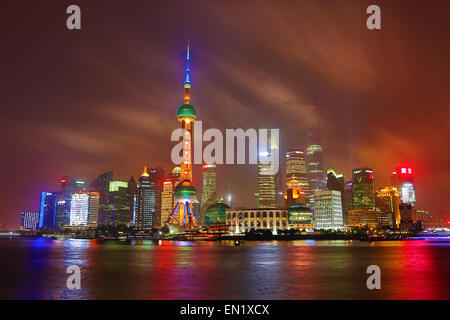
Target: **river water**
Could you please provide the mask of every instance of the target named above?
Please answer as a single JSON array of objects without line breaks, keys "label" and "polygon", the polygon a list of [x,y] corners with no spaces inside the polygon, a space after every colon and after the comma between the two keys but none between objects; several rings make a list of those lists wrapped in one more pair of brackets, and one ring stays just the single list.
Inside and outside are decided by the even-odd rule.
[{"label": "river water", "polygon": [[[377,242],[367,242],[338,240],[328,241],[324,240],[278,241],[256,242],[242,241],[240,246],[234,246],[234,242],[194,242],[137,240],[129,241],[37,238],[39,239],[0,239],[0,299],[257,299],[450,299],[450,242],[442,241],[416,240]],[[365,284],[369,275],[365,272],[369,265],[378,265],[381,270],[381,290],[369,290]],[[70,274],[66,274],[66,268],[72,265],[80,266],[81,273],[81,290],[67,289],[66,282]]]}]

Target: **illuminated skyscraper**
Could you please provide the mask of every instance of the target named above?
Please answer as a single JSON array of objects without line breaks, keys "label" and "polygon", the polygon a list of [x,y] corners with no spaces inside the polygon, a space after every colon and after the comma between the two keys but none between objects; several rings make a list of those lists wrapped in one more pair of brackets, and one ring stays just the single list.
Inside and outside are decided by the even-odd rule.
[{"label": "illuminated skyscraper", "polygon": [[410,230],[415,228],[414,225],[417,221],[416,194],[415,195],[414,176],[413,169],[410,167],[397,167],[391,176],[392,184],[398,189],[401,203],[399,204],[400,218],[400,229]]},{"label": "illuminated skyscraper", "polygon": [[110,199],[108,196],[109,190],[109,186],[110,182],[114,180],[112,171],[109,171],[102,174],[93,181],[91,183],[89,187],[89,191],[99,192],[100,196],[100,204],[98,220],[99,225],[108,224],[113,223],[113,218],[112,213],[110,209],[111,204],[110,203]]},{"label": "illuminated skyscraper", "polygon": [[79,192],[83,192],[87,189],[84,181],[74,179],[73,177],[67,176],[63,176],[61,179],[61,188],[60,192],[54,193],[58,196],[56,212],[56,217],[55,226],[56,230],[60,230],[70,224],[70,212],[72,195]]},{"label": "illuminated skyscraper", "polygon": [[353,169],[352,174],[352,182],[353,202],[354,208],[361,209],[375,209],[374,184],[374,174],[372,169],[368,168],[359,168],[357,169]]},{"label": "illuminated skyscraper", "polygon": [[42,192],[41,195],[40,207],[39,218],[39,229],[44,230],[54,230],[56,223],[56,210],[57,202],[58,198],[56,193],[52,192]]},{"label": "illuminated skyscraper", "polygon": [[190,102],[191,98],[190,93],[191,86],[190,71],[190,50],[189,43],[187,49],[184,88],[185,88],[184,103],[178,109],[177,114],[177,118],[185,132],[184,135],[184,148],[183,159],[181,165],[181,173],[180,175],[181,181],[174,189],[174,197],[177,203],[170,219],[172,224],[177,224],[186,228],[191,229],[195,228],[196,222],[193,212],[193,208],[192,204],[196,197],[196,190],[192,183],[192,168],[191,155],[193,136],[193,123],[197,117],[197,113],[194,106]]},{"label": "illuminated skyscraper", "polygon": [[376,207],[380,209],[382,212],[391,214],[393,224],[395,223],[394,227],[397,228],[400,223],[400,213],[399,209],[400,199],[399,193],[396,187],[390,186],[379,188],[375,193],[375,201]]},{"label": "illuminated skyscraper", "polygon": [[304,150],[294,150],[286,153],[286,188],[290,180],[297,180],[301,189],[304,193],[305,199],[306,200],[305,205],[309,206],[310,195],[310,191],[308,178],[306,166],[306,159]]},{"label": "illuminated skyscraper", "polygon": [[55,226],[56,230],[60,230],[64,228],[65,227],[69,226],[70,222],[70,211],[72,194],[69,198],[63,198],[62,193],[58,193],[58,197],[56,211],[56,219]]},{"label": "illuminated skyscraper", "polygon": [[279,141],[276,143],[272,143],[272,138],[273,131],[279,129],[268,129],[268,139],[269,143],[266,151],[258,151],[258,200],[260,208],[273,208],[277,207],[277,199],[278,195],[277,193],[279,181],[279,170],[275,173],[273,172],[274,166],[271,153],[273,152],[275,157],[278,153],[278,159],[279,157],[279,148],[280,144]]},{"label": "illuminated skyscraper", "polygon": [[72,227],[77,226],[81,226],[85,227],[88,225],[89,211],[89,195],[86,193],[76,193],[72,195],[71,203],[70,220],[70,226]]},{"label": "illuminated skyscraper", "polygon": [[352,181],[347,181],[345,184],[345,208],[342,209],[347,212],[352,209],[354,208],[353,201],[353,200]]},{"label": "illuminated skyscraper", "polygon": [[164,168],[159,167],[149,169],[150,180],[153,182],[155,193],[155,209],[153,225],[155,228],[159,228],[167,221],[162,221],[161,216],[161,206],[163,186],[164,174]]},{"label": "illuminated skyscraper", "polygon": [[174,191],[174,181],[171,177],[164,179],[163,184],[163,188],[161,196],[161,226],[164,226],[166,222],[168,222],[170,216],[173,210],[174,206],[173,189]]},{"label": "illuminated skyscraper", "polygon": [[[170,220],[172,212],[175,208],[176,204],[173,193],[175,186],[181,182],[180,178],[181,170],[180,166],[175,166],[171,171],[168,177],[163,180],[163,188],[161,194],[161,228]],[[176,216],[177,220],[179,220],[179,216]]]},{"label": "illuminated skyscraper", "polygon": [[98,220],[100,201],[100,194],[97,192],[90,192],[88,193],[89,197],[89,204],[88,223],[88,227],[91,228],[97,228],[98,226]]},{"label": "illuminated skyscraper", "polygon": [[155,208],[155,194],[154,185],[150,178],[149,174],[146,166],[139,180],[139,183],[137,187],[136,203],[135,226],[140,229],[149,229],[153,227],[153,223]]},{"label": "illuminated skyscraper", "polygon": [[392,183],[397,189],[399,191],[401,202],[408,204],[415,205],[416,201],[415,189],[414,184],[414,175],[411,167],[397,167],[393,173],[391,177]]},{"label": "illuminated skyscraper", "polygon": [[203,164],[203,185],[201,203],[200,218],[197,222],[200,224],[203,224],[203,216],[206,209],[213,204],[217,203],[216,184],[216,164]]},{"label": "illuminated skyscraper", "polygon": [[316,121],[317,117],[317,107],[319,104],[316,93],[313,93],[312,98],[312,102],[310,106],[311,120],[308,132],[308,143],[306,151],[306,158],[307,172],[309,184],[310,192],[310,202],[314,202],[314,192],[326,190],[326,183],[324,171],[323,166],[323,148],[320,142],[319,134],[318,125]]},{"label": "illuminated skyscraper", "polygon": [[339,191],[341,194],[341,199],[343,211],[346,206],[345,203],[345,179],[343,174],[338,174],[332,169],[328,169],[327,172],[327,190],[332,190]]},{"label": "illuminated skyscraper", "polygon": [[331,190],[324,191],[318,191],[314,193],[314,205],[315,227],[317,229],[322,229],[327,230],[331,229],[336,230],[342,230],[344,226],[343,221],[341,195],[339,191]]}]

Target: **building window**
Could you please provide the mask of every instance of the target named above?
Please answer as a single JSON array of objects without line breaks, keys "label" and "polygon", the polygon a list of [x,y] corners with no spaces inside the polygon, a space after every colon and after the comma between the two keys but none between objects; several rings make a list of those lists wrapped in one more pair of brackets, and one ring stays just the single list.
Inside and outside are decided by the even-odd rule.
[{"label": "building window", "polygon": [[273,212],[270,212],[270,218],[273,218]]},{"label": "building window", "polygon": [[263,214],[263,218],[267,218],[267,212],[264,211]]}]

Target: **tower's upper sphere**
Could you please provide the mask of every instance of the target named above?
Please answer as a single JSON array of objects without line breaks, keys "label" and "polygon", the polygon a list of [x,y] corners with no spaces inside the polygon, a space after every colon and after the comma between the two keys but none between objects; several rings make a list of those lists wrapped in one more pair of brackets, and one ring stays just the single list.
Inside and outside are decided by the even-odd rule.
[{"label": "tower's upper sphere", "polygon": [[177,115],[178,120],[183,120],[183,118],[190,118],[191,120],[195,120],[197,116],[197,113],[194,106],[190,104],[183,104],[178,108]]},{"label": "tower's upper sphere", "polygon": [[179,202],[186,202],[186,201],[190,202],[190,203],[194,201],[196,197],[196,190],[194,186],[192,186],[191,182],[187,180],[185,180],[181,182],[174,188],[174,198]]}]

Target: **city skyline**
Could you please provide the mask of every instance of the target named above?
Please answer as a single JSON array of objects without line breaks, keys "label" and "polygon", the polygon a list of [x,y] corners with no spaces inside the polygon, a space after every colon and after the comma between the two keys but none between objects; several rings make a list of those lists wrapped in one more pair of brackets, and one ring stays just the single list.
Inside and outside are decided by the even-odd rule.
[{"label": "city skyline", "polygon": [[[407,37],[393,45],[390,32],[401,36],[405,31],[386,12],[384,36],[390,40],[381,39],[365,30],[347,33],[358,21],[359,6],[343,6],[348,14],[355,13],[355,22],[333,20],[341,34],[335,34],[331,42],[345,47],[335,53],[334,65],[327,61],[324,68],[318,63],[334,58],[320,51],[316,44],[332,29],[328,22],[304,37],[288,33],[284,39],[293,38],[300,43],[291,51],[273,49],[279,40],[269,37],[270,46],[266,46],[254,29],[234,40],[235,32],[223,34],[229,45],[225,46],[197,25],[176,34],[171,41],[139,27],[153,24],[140,16],[130,27],[116,26],[116,30],[134,36],[122,43],[116,43],[113,36],[103,38],[102,44],[111,46],[117,51],[114,55],[92,41],[107,27],[98,24],[111,16],[96,13],[95,28],[88,26],[75,36],[54,27],[57,20],[44,12],[37,20],[52,37],[67,42],[60,47],[69,57],[68,62],[59,59],[57,53],[38,48],[35,58],[48,68],[26,62],[18,68],[30,68],[31,74],[22,86],[17,86],[19,70],[6,67],[6,74],[15,90],[7,93],[4,101],[9,107],[2,121],[2,144],[11,153],[2,159],[2,178],[12,184],[5,192],[5,201],[0,216],[1,228],[19,225],[20,211],[38,211],[40,191],[57,190],[61,176],[78,177],[90,182],[101,173],[112,170],[116,179],[127,181],[131,175],[137,178],[144,165],[163,166],[169,173],[174,165],[170,164],[170,132],[178,126],[173,120],[181,96],[179,91],[186,37],[194,44],[196,90],[193,94],[200,117],[208,127],[281,128],[282,154],[292,149],[305,149],[307,144],[307,111],[310,92],[317,91],[320,96],[321,143],[324,148],[324,169],[333,168],[350,180],[352,169],[366,167],[374,169],[375,188],[390,185],[390,175],[397,166],[414,167],[418,208],[428,210],[434,214],[449,207],[445,186],[449,172],[446,166],[448,129],[444,126],[449,98],[445,90],[438,91],[447,75],[436,75],[433,69],[433,88],[425,82],[427,71],[420,66],[411,67],[410,55],[441,56],[428,50],[410,53],[410,49],[418,44],[410,44]],[[217,171],[217,196],[225,196],[228,184],[233,190],[233,206],[253,207],[253,194],[257,189],[257,166],[218,166]],[[395,53],[396,67],[395,79],[388,79],[387,70],[377,70],[377,59],[365,46],[385,51],[376,53],[382,57]],[[336,15],[335,11],[311,4],[303,6],[316,15]],[[281,4],[271,13],[265,5],[258,9],[260,14],[270,17],[275,14],[290,16]],[[357,71],[345,56],[349,49],[364,72]],[[201,187],[201,166],[194,166],[194,186]],[[185,20],[176,14],[163,23],[178,25]],[[30,82],[37,79],[34,74],[47,75],[44,82],[32,87]],[[93,90],[82,82],[88,74],[99,90]],[[244,47],[239,56],[227,47],[231,44]],[[82,70],[62,66],[70,62],[83,64]],[[236,182],[242,174],[251,182],[242,186]],[[363,45],[354,47],[347,38],[358,39]],[[72,50],[87,40],[89,49]],[[139,9],[125,9],[124,14],[134,16]],[[176,4],[194,15],[199,14],[181,4]],[[389,87],[395,80],[402,81],[402,86]],[[34,32],[18,28],[15,32],[20,39],[21,32]],[[275,25],[282,30],[284,25],[278,18]],[[428,40],[417,30],[425,47]],[[236,19],[238,24],[253,23],[241,21],[239,14]],[[86,5],[86,10],[95,10],[95,5]],[[200,16],[202,23],[213,18]],[[29,55],[23,52],[19,59],[24,59]],[[230,19],[225,8],[224,20]],[[440,25],[429,21],[433,28]],[[247,38],[252,39],[249,44],[243,42]],[[431,66],[437,63],[423,60]],[[160,4],[161,11],[169,8]],[[440,64],[449,63],[440,58]],[[439,93],[430,97],[430,91]],[[155,37],[146,39],[148,33]],[[257,59],[251,58],[258,51]],[[19,22],[6,21],[13,25]]]}]

